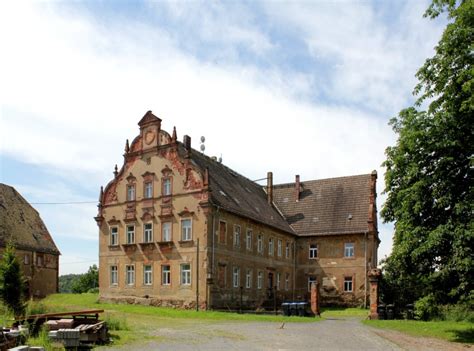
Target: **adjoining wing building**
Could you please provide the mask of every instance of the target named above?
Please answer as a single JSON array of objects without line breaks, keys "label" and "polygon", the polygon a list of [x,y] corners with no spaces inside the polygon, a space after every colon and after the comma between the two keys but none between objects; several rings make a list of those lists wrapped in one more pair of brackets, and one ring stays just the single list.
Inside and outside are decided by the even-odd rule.
[{"label": "adjoining wing building", "polygon": [[0,183],[0,257],[9,241],[13,244],[24,275],[27,281],[27,296],[43,297],[49,294],[58,292],[59,257],[60,253],[39,214],[13,187]]},{"label": "adjoining wing building", "polygon": [[273,305],[274,301],[306,299],[312,282],[318,281],[323,304],[362,305],[368,298],[367,272],[377,264],[378,239],[376,200],[376,173],[320,180],[302,181],[297,175],[293,184],[273,184],[271,171],[267,176],[267,186],[262,186],[191,147],[191,138],[185,134],[182,142],[177,140],[176,129],[170,134],[161,129],[161,120],[149,110],[139,122],[140,132],[131,144],[126,143],[123,167],[115,169],[114,177],[100,193],[99,210],[96,219],[99,229],[99,282],[101,299],[164,306],[214,308],[258,308]]}]

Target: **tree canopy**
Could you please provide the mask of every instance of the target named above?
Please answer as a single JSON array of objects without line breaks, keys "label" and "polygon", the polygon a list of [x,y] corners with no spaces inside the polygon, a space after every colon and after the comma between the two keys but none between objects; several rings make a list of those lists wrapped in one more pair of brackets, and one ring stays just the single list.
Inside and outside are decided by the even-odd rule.
[{"label": "tree canopy", "polygon": [[[448,14],[449,22],[435,50],[435,56],[427,59],[416,75],[419,81],[414,91],[418,98],[415,106],[404,109],[390,123],[398,138],[396,145],[386,148],[385,192],[388,196],[381,213],[384,221],[395,221],[393,250],[384,267],[385,279],[391,299],[402,304],[412,302],[422,297],[431,296],[438,303],[453,303],[474,299],[473,289],[474,275],[473,270],[474,226],[473,222],[474,122],[474,1],[434,0],[424,15],[433,18],[444,12]],[[424,103],[427,107],[426,111],[418,110]]]},{"label": "tree canopy", "polygon": [[95,265],[90,266],[87,273],[81,275],[75,280],[72,283],[71,289],[73,293],[83,293],[87,292],[92,289],[98,288],[98,270],[97,265],[93,264]]}]

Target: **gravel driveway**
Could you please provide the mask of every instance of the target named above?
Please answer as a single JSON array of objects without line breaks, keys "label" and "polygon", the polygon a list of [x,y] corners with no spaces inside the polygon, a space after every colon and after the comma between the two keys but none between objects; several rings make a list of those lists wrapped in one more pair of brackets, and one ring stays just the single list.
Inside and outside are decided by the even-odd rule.
[{"label": "gravel driveway", "polygon": [[184,326],[165,328],[161,328],[152,332],[153,337],[158,337],[158,341],[151,341],[138,344],[128,345],[118,348],[106,348],[111,350],[220,350],[354,350],[403,350],[399,346],[376,334],[373,329],[365,326],[357,319],[329,319],[312,323],[289,323],[285,324],[269,322],[245,322],[207,323],[198,322],[188,323]]}]

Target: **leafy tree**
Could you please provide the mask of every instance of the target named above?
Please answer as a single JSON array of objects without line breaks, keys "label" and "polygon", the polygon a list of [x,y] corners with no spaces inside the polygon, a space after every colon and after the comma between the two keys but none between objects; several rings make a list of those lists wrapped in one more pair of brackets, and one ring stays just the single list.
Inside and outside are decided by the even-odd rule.
[{"label": "leafy tree", "polygon": [[[436,303],[455,303],[473,299],[474,265],[473,259],[474,239],[473,208],[474,200],[473,183],[474,159],[474,1],[434,0],[424,15],[433,18],[447,11],[450,20],[436,48],[435,55],[427,60],[417,73],[419,81],[413,92],[419,96],[415,106],[404,109],[390,123],[398,138],[396,145],[386,149],[385,192],[389,195],[381,213],[384,221],[395,221],[393,250],[384,267],[384,295],[401,304],[412,302],[422,297],[430,296]],[[428,104],[426,112],[417,110],[424,103]]]},{"label": "leafy tree", "polygon": [[80,276],[79,279],[75,280],[72,285],[72,293],[84,293],[90,290],[98,287],[98,269],[95,264],[89,267],[88,272]]},{"label": "leafy tree", "polygon": [[68,275],[63,275],[59,276],[59,292],[62,293],[71,293],[72,291],[72,287],[75,281],[80,279],[79,278],[83,275],[81,274],[66,274]]},{"label": "leafy tree", "polygon": [[23,316],[25,309],[24,295],[25,285],[25,281],[17,258],[15,254],[15,249],[12,243],[8,243],[3,254],[3,258],[0,262],[0,298],[5,306],[13,313],[15,317]]}]

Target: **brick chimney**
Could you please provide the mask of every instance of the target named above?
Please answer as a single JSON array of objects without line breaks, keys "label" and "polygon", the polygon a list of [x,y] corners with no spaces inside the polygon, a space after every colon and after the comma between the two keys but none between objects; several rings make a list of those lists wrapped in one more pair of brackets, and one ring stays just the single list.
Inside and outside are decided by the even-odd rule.
[{"label": "brick chimney", "polygon": [[268,172],[267,175],[267,199],[269,204],[271,205],[273,201],[273,176],[272,172]]},{"label": "brick chimney", "polygon": [[295,201],[298,202],[299,202],[300,196],[300,175],[296,175],[295,178]]}]

